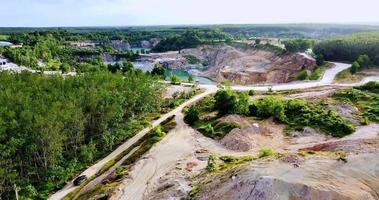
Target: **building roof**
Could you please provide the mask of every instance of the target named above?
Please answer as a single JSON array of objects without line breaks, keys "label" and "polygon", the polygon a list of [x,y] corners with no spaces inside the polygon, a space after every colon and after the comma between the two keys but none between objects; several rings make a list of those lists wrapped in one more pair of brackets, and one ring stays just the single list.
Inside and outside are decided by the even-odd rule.
[{"label": "building roof", "polygon": [[0,47],[8,46],[12,46],[15,45],[11,43],[6,41],[0,41]]}]

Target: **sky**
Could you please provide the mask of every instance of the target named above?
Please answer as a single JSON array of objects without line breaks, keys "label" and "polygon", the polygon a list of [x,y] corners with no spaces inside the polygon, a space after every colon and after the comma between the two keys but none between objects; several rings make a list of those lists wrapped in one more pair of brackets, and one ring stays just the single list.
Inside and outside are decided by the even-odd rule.
[{"label": "sky", "polygon": [[197,24],[250,24],[283,23],[354,23],[379,24],[379,0],[257,0],[0,0],[0,27],[46,27],[69,26],[128,26],[151,25],[174,25]]}]

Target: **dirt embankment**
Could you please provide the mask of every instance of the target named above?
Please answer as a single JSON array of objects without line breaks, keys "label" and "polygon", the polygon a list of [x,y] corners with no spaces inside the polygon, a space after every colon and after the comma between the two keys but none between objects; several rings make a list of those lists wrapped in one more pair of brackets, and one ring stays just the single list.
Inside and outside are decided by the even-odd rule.
[{"label": "dirt embankment", "polygon": [[267,163],[254,163],[240,167],[238,170],[234,170],[219,174],[203,186],[198,199],[204,200],[249,199],[259,200],[278,199],[282,200],[295,199],[335,199],[344,200],[363,199],[372,200],[379,199],[379,172],[377,167],[379,166],[378,153],[372,153],[372,154],[354,155],[348,157],[348,163],[326,158],[310,159],[305,161],[298,167],[293,167],[293,165],[279,160]]},{"label": "dirt embankment", "polygon": [[312,70],[315,65],[315,60],[309,56],[299,53],[285,55],[279,56],[272,52],[258,49],[243,49],[225,45],[216,47],[212,46],[205,46],[193,49],[186,49],[181,51],[181,55],[192,55],[203,61],[208,63],[209,69],[202,74],[219,82],[226,80],[228,80],[235,84],[240,84],[244,85],[258,83],[283,83],[291,81],[296,73],[304,68]]}]

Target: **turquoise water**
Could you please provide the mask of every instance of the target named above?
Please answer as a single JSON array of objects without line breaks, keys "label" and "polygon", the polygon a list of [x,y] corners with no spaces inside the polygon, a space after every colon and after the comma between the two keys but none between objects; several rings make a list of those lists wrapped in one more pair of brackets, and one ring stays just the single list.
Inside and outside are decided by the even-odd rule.
[{"label": "turquoise water", "polygon": [[[165,78],[166,80],[170,80],[171,76],[174,75],[178,76],[182,81],[188,81],[189,73],[187,71],[178,69],[171,69],[173,70],[167,69],[165,73]],[[215,84],[215,82],[210,79],[204,77],[196,76],[193,75],[193,77],[194,81],[199,83],[200,84]]]}]

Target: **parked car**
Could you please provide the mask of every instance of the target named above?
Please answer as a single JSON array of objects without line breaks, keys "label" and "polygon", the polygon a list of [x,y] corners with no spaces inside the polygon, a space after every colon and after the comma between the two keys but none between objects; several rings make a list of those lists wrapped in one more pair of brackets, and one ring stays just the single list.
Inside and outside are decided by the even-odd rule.
[{"label": "parked car", "polygon": [[76,178],[75,179],[73,182],[74,186],[79,186],[80,185],[88,179],[86,175],[83,175],[79,176]]}]

